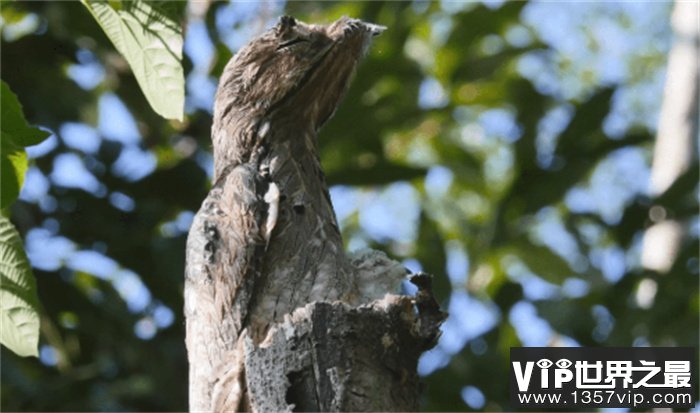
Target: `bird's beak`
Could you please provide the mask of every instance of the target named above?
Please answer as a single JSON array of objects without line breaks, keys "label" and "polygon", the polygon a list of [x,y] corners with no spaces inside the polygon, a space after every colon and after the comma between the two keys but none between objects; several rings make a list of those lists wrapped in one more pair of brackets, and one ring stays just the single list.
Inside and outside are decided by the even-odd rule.
[{"label": "bird's beak", "polygon": [[378,36],[388,27],[372,23],[362,21],[358,19],[343,16],[328,27],[327,32],[330,38],[337,39],[346,36],[352,33],[355,35],[362,35],[365,39]]},{"label": "bird's beak", "polygon": [[371,23],[363,22],[363,23],[369,31],[374,38],[384,32],[387,28],[386,26],[379,25]]}]

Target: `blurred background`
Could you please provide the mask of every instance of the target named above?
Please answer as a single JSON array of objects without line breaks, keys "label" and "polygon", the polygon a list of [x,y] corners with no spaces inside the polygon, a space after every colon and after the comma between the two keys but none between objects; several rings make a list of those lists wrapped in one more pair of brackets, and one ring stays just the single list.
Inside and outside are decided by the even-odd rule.
[{"label": "blurred background", "polygon": [[[2,411],[183,411],[187,405],[187,376],[182,299],[185,238],[193,216],[207,192],[212,171],[210,132],[213,96],[222,68],[235,51],[286,13],[309,22],[329,22],[345,14],[390,27],[372,46],[341,108],[321,132],[320,145],[334,204],[349,251],[367,246],[385,251],[411,269],[433,273],[436,297],[450,314],[437,347],[423,356],[418,368],[425,381],[424,411],[508,410],[508,348],[516,346],[698,346],[698,251],[697,72],[687,75],[688,65],[669,66],[669,54],[697,49],[697,31],[682,32],[684,13],[672,14],[673,2],[559,2],[315,2],[170,2],[185,26],[186,119],[182,122],[166,121],[151,110],[128,67],[84,6],[77,2],[1,2],[2,78],[19,97],[28,120],[54,133],[48,140],[28,150],[32,162],[19,201],[12,206],[12,220],[22,235],[38,285],[42,309],[40,358],[21,358],[2,348]],[[668,103],[684,93],[664,93],[666,82],[689,94],[689,104]]]}]

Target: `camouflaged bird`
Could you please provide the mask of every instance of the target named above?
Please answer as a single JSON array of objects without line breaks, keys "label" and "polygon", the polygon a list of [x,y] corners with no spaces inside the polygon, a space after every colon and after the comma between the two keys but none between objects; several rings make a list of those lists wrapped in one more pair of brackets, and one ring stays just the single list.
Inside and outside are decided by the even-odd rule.
[{"label": "camouflaged bird", "polygon": [[245,334],[258,343],[263,341],[270,326],[297,308],[310,302],[339,300],[352,304],[371,301],[396,288],[406,273],[402,266],[376,251],[363,251],[351,257],[346,257],[318,155],[317,132],[335,111],[359,62],[372,38],[383,31],[383,27],[344,17],[329,25],[309,25],[284,15],[277,25],[243,47],[228,63],[220,79],[215,101],[212,134],[214,157],[213,185],[195,218],[187,240],[185,293],[186,341],[190,366],[190,411],[229,411],[247,409],[241,338]]}]

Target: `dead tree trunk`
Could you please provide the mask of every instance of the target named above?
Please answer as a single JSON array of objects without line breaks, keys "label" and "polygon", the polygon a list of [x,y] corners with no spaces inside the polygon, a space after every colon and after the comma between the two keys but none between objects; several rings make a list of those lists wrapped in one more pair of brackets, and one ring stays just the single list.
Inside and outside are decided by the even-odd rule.
[{"label": "dead tree trunk", "polygon": [[369,41],[384,28],[345,17],[327,26],[308,25],[284,16],[278,25],[240,50],[228,64],[221,77],[215,103],[212,136],[215,162],[214,185],[195,217],[188,237],[185,288],[186,339],[190,369],[190,411],[337,411],[416,410],[418,391],[416,365],[419,355],[435,343],[443,317],[430,292],[430,277],[420,274],[411,279],[420,287],[417,297],[394,296],[407,270],[381,252],[368,250],[346,256],[318,156],[316,136],[322,124],[332,116]]},{"label": "dead tree trunk", "polygon": [[[415,298],[394,295],[357,307],[339,303],[317,302],[298,309],[277,326],[265,346],[255,346],[249,339],[245,346],[245,368],[251,411],[417,411],[420,389],[416,371],[417,361],[422,352],[434,345],[443,316],[427,290],[423,290],[427,303],[416,303]],[[419,274],[421,283],[430,278]]]}]

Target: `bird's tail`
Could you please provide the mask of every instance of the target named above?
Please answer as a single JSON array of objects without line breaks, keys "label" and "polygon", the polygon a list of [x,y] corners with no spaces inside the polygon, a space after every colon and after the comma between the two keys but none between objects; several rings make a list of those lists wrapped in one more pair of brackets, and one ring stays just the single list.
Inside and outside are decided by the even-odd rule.
[{"label": "bird's tail", "polygon": [[226,354],[222,358],[219,370],[215,375],[217,379],[212,388],[211,401],[211,410],[215,412],[235,412],[246,411],[245,402],[246,387],[245,374],[245,357],[244,340],[245,334],[241,334],[238,339],[236,348]]}]

